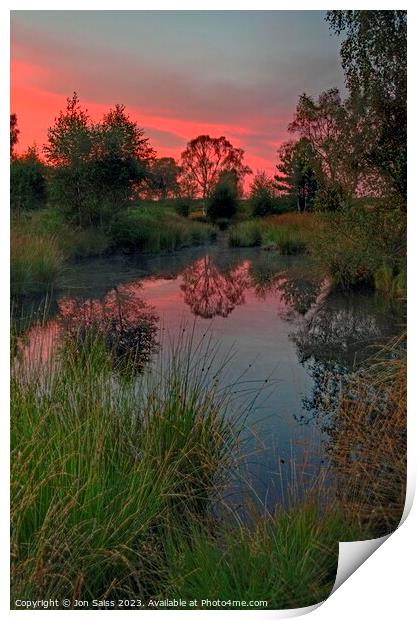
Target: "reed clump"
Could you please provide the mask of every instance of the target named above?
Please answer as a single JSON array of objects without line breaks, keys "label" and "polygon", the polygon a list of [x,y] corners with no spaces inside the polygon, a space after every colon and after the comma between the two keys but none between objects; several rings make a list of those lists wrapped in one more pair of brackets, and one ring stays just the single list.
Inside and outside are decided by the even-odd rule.
[{"label": "reed clump", "polygon": [[11,290],[12,294],[34,293],[47,291],[56,285],[63,269],[64,257],[57,240],[54,236],[45,236],[41,237],[29,234],[11,233],[11,254],[10,258],[11,278]]},{"label": "reed clump", "polygon": [[[157,595],[162,582],[165,532],[194,517],[203,515],[211,499],[221,490],[223,470],[231,454],[232,428],[225,416],[228,407],[227,396],[219,390],[212,373],[202,372],[188,345],[180,346],[158,371],[143,376],[141,382],[117,379],[103,342],[98,338],[76,347],[65,346],[57,360],[43,368],[42,378],[36,373],[25,373],[20,363],[12,377],[11,446],[12,598],[61,598]],[[207,368],[211,352],[206,351]]]}]

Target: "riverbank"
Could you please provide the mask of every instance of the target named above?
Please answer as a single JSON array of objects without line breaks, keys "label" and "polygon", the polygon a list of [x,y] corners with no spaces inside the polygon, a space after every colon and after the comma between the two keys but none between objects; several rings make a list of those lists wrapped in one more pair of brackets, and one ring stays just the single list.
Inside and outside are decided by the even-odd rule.
[{"label": "riverbank", "polygon": [[67,264],[78,259],[112,254],[116,252],[126,252],[161,253],[210,242],[216,238],[217,230],[214,226],[181,215],[172,208],[154,205],[137,207],[132,208],[121,214],[108,229],[93,227],[86,229],[72,227],[57,209],[47,208],[32,212],[26,212],[14,217],[11,228],[11,293],[17,295],[46,292],[59,285],[61,275]]},{"label": "riverbank", "polygon": [[363,287],[377,290],[388,297],[406,297],[406,219],[403,212],[390,210],[382,203],[374,202],[369,206],[366,202],[358,200],[343,211],[331,213],[290,213],[262,218],[250,219],[232,226],[229,231],[229,243],[231,247],[262,247],[267,250],[288,254],[309,253],[331,278],[335,286],[344,289]]}]

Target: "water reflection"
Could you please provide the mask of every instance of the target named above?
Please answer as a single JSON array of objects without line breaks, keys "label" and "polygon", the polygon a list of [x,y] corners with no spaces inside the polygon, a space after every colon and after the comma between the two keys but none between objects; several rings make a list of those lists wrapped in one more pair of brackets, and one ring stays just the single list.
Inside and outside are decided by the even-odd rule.
[{"label": "water reflection", "polygon": [[328,432],[331,426],[333,413],[338,405],[341,391],[348,379],[354,373],[359,373],[364,364],[381,344],[385,342],[395,333],[399,333],[401,329],[401,309],[386,305],[382,305],[375,295],[363,293],[344,294],[330,289],[297,324],[297,328],[290,336],[296,346],[299,361],[306,367],[313,381],[313,388],[310,395],[303,398],[303,413],[298,415],[299,420],[305,422],[314,418],[319,420],[324,431]]},{"label": "water reflection", "polygon": [[115,368],[122,370],[134,370],[141,373],[157,349],[158,316],[152,307],[140,298],[139,294],[141,286],[139,282],[114,288],[102,300],[94,299],[80,300],[72,298],[64,298],[59,301],[58,321],[66,337],[72,338],[77,344],[81,344],[92,338],[101,337],[105,347],[109,354]]},{"label": "water reflection", "polygon": [[[184,320],[192,323],[196,338],[203,338],[209,326],[223,354],[232,348],[236,351],[230,375],[224,384],[230,386],[236,376],[244,378],[236,389],[236,405],[241,411],[247,405],[249,389],[268,378],[268,390],[257,403],[249,418],[241,467],[254,490],[254,494],[272,507],[282,500],[294,461],[304,464],[309,479],[313,481],[320,465],[321,444],[326,438],[326,425],[330,429],[331,416],[326,417],[338,401],[340,384],[370,354],[372,346],[399,331],[395,310],[379,305],[375,297],[358,293],[348,296],[333,291],[308,257],[284,256],[258,249],[232,249],[218,245],[209,248],[192,248],[167,256],[112,257],[82,262],[68,269],[66,290],[60,292],[50,305],[50,315],[44,320],[37,316],[32,332],[33,340],[48,341],[48,335],[67,331],[75,338],[84,339],[89,330],[102,334],[116,368],[132,361],[140,373],[157,347],[158,315],[163,326],[174,338],[181,333]],[[26,299],[22,315],[31,314]],[[299,424],[313,419],[319,420],[320,424]]]},{"label": "water reflection", "polygon": [[184,294],[184,300],[195,315],[205,318],[212,318],[216,316],[227,317],[233,310],[237,306],[245,303],[244,291],[250,287],[252,283],[249,273],[250,261],[245,261],[224,273],[219,270],[211,256],[205,256],[185,269],[182,275],[181,289]]}]

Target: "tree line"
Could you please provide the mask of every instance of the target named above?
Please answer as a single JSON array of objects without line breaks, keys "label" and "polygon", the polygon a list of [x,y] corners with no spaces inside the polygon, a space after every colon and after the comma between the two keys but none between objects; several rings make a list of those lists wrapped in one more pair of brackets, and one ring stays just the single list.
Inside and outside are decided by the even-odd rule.
[{"label": "tree line", "polygon": [[[353,197],[362,195],[388,198],[392,206],[405,210],[406,198],[406,11],[328,11],[326,18],[333,33],[342,37],[341,56],[348,95],[344,101],[335,87],[320,94],[316,99],[305,93],[300,96],[293,119],[287,128],[294,137],[279,148],[276,174],[270,178],[263,170],[256,173],[249,189],[255,217],[275,212],[278,198],[286,197],[288,207],[302,212],[314,209],[337,211],[350,203]],[[143,130],[129,116],[123,104],[109,110],[98,123],[93,122],[75,92],[49,129],[42,157],[35,146],[19,157],[14,151],[19,137],[16,114],[10,115],[11,205],[17,211],[36,208],[47,200],[64,210],[66,217],[78,226],[106,225],[134,199],[145,198],[154,200],[203,198],[210,219],[234,216],[237,199],[242,197],[244,180],[253,171],[244,163],[244,149],[234,147],[224,136],[201,135],[188,142],[177,163],[171,156],[158,158]]]}]

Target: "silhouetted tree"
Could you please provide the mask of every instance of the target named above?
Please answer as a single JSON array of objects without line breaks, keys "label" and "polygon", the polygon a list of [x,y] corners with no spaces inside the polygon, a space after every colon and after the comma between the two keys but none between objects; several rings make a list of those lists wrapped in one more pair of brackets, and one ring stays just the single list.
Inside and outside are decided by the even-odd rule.
[{"label": "silhouetted tree", "polygon": [[232,170],[233,171],[223,171],[220,175],[218,181],[209,197],[207,211],[207,216],[209,220],[214,221],[225,218],[226,219],[230,219],[235,215],[237,208],[238,184],[236,171]]},{"label": "silhouetted tree", "polygon": [[39,208],[45,204],[47,194],[45,165],[41,161],[36,146],[29,148],[22,156],[18,157],[14,156],[11,162],[10,171],[10,201],[11,209],[15,211],[28,210]]},{"label": "silhouetted tree", "polygon": [[163,200],[176,197],[179,193],[179,185],[178,178],[181,170],[174,158],[168,157],[154,159],[150,167],[149,180],[149,190],[151,195]]},{"label": "silhouetted tree", "polygon": [[309,141],[305,138],[301,138],[298,142],[288,142],[283,144],[278,151],[279,159],[280,160],[276,167],[279,173],[275,176],[276,186],[281,193],[289,196],[296,205],[299,212],[308,211],[312,209],[318,185],[318,180],[320,166]]},{"label": "silhouetted tree", "polygon": [[208,135],[200,135],[188,143],[186,148],[181,155],[181,164],[183,180],[190,186],[195,188],[204,199],[210,194],[218,181],[221,173],[227,171],[234,171],[237,176],[238,182],[242,181],[245,175],[251,172],[250,168],[243,163],[244,152],[242,149],[233,147],[231,143],[223,136],[217,138],[213,138]]},{"label": "silhouetted tree", "polygon": [[14,112],[10,116],[10,158],[12,159],[14,156],[14,148],[18,141],[18,135],[20,132],[18,128],[17,127],[17,116]]},{"label": "silhouetted tree", "polygon": [[52,167],[51,182],[51,197],[70,219],[79,226],[107,225],[116,213],[125,207],[135,193],[137,185],[146,177],[149,164],[153,157],[154,153],[143,131],[127,114],[123,105],[117,105],[106,114],[101,122],[96,124],[92,123],[87,111],[82,108],[75,92],[72,98],[68,98],[66,110],[60,113],[54,124],[48,131],[48,141],[44,148],[45,155]]}]

